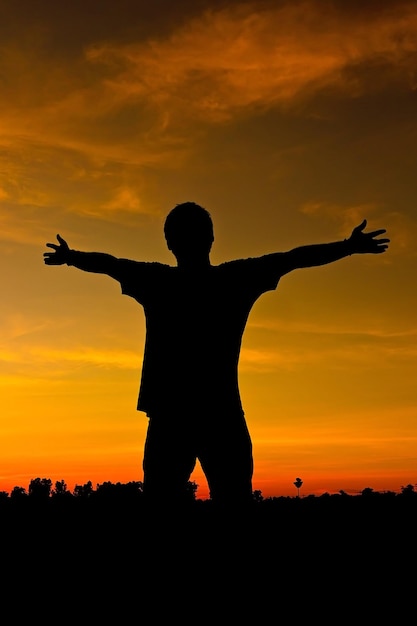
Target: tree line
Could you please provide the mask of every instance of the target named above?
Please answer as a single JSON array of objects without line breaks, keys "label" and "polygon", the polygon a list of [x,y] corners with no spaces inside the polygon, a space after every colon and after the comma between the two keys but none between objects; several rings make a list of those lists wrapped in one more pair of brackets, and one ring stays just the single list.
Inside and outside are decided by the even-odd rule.
[{"label": "tree line", "polygon": [[[91,480],[83,484],[76,484],[72,491],[68,487],[67,483],[63,480],[59,480],[54,482],[49,478],[42,478],[38,477],[30,480],[28,487],[16,486],[10,492],[4,491],[0,491],[0,501],[11,500],[16,501],[20,501],[28,499],[42,501],[53,499],[68,500],[76,498],[85,500],[89,499],[113,497],[119,497],[128,499],[137,498],[141,498],[143,494],[143,485],[142,481],[131,481],[126,483],[106,481],[102,483],[97,483],[95,489]],[[187,485],[187,496],[190,501],[196,500],[196,494],[198,486],[195,482],[189,481]]]},{"label": "tree line", "polygon": [[[140,500],[143,495],[143,481],[131,481],[126,483],[106,481],[102,483],[97,483],[95,489],[91,480],[83,484],[76,484],[71,492],[65,480],[53,481],[49,478],[42,478],[38,477],[30,480],[28,487],[16,486],[9,492],[0,490],[0,502],[11,501],[22,501],[28,499],[34,501],[83,499],[82,500],[117,498],[129,500],[135,499]],[[366,499],[375,498],[391,499],[401,497],[417,497],[416,485],[410,483],[401,487],[399,492],[388,491],[380,492],[368,487],[353,496],[348,494],[343,490],[333,494],[325,493],[319,496],[313,495],[306,495],[301,498],[299,493],[300,479],[296,479],[295,484],[298,490],[296,497],[280,496],[264,497],[261,490],[254,490],[253,495],[254,503],[281,501],[285,499],[310,500],[318,499],[323,500],[331,498],[342,499],[362,497]],[[187,501],[192,502],[197,501],[198,484],[190,480],[187,484]],[[231,491],[234,485],[230,485]]]}]

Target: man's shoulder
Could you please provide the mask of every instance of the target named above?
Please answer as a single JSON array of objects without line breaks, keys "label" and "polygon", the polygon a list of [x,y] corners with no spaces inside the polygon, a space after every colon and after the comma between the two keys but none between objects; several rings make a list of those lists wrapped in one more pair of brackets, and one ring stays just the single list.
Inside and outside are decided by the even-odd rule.
[{"label": "man's shoulder", "polygon": [[160,284],[164,284],[168,280],[173,267],[157,262],[144,262],[125,259],[119,259],[118,278],[120,282],[123,294],[130,295],[139,301],[149,293],[152,293],[155,289],[155,285]]},{"label": "man's shoulder", "polygon": [[220,271],[239,271],[240,269],[248,267],[253,264],[254,258],[249,257],[247,258],[240,258],[226,261],[214,267]]},{"label": "man's shoulder", "polygon": [[220,271],[229,272],[240,272],[256,270],[256,268],[263,269],[277,267],[280,255],[279,253],[273,253],[260,256],[243,258],[227,261],[216,266]]},{"label": "man's shoulder", "polygon": [[118,260],[121,267],[124,273],[128,274],[149,273],[167,273],[174,268],[171,266],[158,262],[146,262],[128,259],[119,258]]},{"label": "man's shoulder", "polygon": [[243,258],[229,261],[217,266],[219,271],[230,280],[246,288],[253,289],[261,292],[275,289],[282,274],[282,262],[280,253],[273,253],[260,256]]}]

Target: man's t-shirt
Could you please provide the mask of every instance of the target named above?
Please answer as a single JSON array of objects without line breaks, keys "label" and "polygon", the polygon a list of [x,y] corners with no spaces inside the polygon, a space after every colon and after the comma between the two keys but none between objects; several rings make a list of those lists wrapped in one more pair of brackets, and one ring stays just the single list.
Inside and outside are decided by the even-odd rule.
[{"label": "man's t-shirt", "polygon": [[118,276],[123,294],[130,296],[143,306],[146,319],[146,337],[141,381],[137,408],[150,416],[170,412],[177,413],[195,411],[242,411],[238,382],[238,363],[243,332],[252,306],[262,293],[276,288],[282,273],[278,259],[279,255],[274,254],[261,257],[233,261],[195,271],[157,263],[146,263],[120,259]]}]

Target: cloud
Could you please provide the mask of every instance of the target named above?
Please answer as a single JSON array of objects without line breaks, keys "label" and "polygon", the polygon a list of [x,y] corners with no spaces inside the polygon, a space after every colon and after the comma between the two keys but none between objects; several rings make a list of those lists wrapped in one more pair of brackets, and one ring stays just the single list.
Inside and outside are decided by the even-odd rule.
[{"label": "cloud", "polygon": [[103,367],[118,368],[130,370],[137,370],[139,362],[138,356],[135,352],[126,350],[101,350],[93,348],[68,349],[64,351],[47,348],[33,348],[29,350],[35,359],[40,359],[43,363],[52,362],[71,363],[97,365]]},{"label": "cloud", "polygon": [[47,144],[42,141],[17,139],[13,142],[2,137],[0,141],[0,239],[20,243],[37,243],[45,237],[45,222],[50,219],[56,220],[57,211],[70,212],[85,215],[93,215],[102,219],[111,219],[114,214],[146,214],[150,212],[146,203],[141,200],[146,183],[137,174],[135,166],[112,161],[110,155],[104,156],[102,161],[77,151],[67,149],[59,145]]},{"label": "cloud", "polygon": [[[5,241],[24,245],[28,244],[38,246],[40,240],[44,239],[48,232],[46,228],[39,223],[39,219],[34,213],[33,207],[25,207],[19,206],[17,211],[16,203],[3,203],[0,207],[0,241]],[[5,254],[9,252],[8,248],[1,246],[1,252]]]},{"label": "cloud", "polygon": [[105,65],[110,74],[103,84],[109,101],[114,106],[145,100],[160,110],[162,127],[172,119],[196,117],[207,122],[225,122],[241,112],[290,105],[325,89],[334,88],[346,94],[356,96],[368,88],[369,82],[360,80],[353,70],[365,65],[375,68],[383,66],[393,67],[396,73],[404,73],[411,87],[416,82],[412,76],[417,46],[417,7],[403,5],[372,15],[342,14],[329,4],[325,7],[319,2],[297,2],[278,6],[246,3],[204,13],[173,32],[169,38],[119,46],[110,44],[91,47],[86,55],[90,62]]},{"label": "cloud", "polygon": [[[247,340],[241,351],[241,371],[269,372],[279,369],[293,371],[301,367],[311,367],[315,365],[323,365],[339,369],[363,367],[368,368],[380,367],[392,369],[406,362],[412,366],[417,356],[417,327],[388,329],[371,325],[359,332],[355,326],[349,327],[329,324],[319,326],[313,322],[285,320],[275,318],[248,322]],[[252,347],[255,336],[257,340],[257,347]]]},{"label": "cloud", "polygon": [[[312,337],[316,337],[320,342],[324,341],[326,337],[335,339],[339,342],[341,337],[345,337],[347,341],[358,340],[364,342],[378,340],[384,340],[399,339],[403,340],[405,344],[417,343],[417,327],[410,326],[409,328],[402,327],[399,329],[395,324],[394,328],[390,327],[377,326],[373,320],[368,326],[362,323],[362,329],[359,333],[356,322],[353,320],[351,325],[341,325],[338,321],[332,324],[330,320],[326,320],[326,325],[318,324],[309,320],[303,320],[283,319],[278,317],[253,320],[249,321],[247,327],[255,332],[259,331],[276,335],[308,335]],[[280,339],[276,342],[280,343]]]},{"label": "cloud", "polygon": [[131,351],[125,350],[101,350],[93,348],[86,348],[59,350],[47,347],[35,346],[27,346],[23,349],[0,348],[0,373],[2,381],[6,381],[10,378],[18,380],[20,378],[33,377],[35,368],[37,378],[44,376],[53,379],[58,379],[68,374],[74,367],[91,366],[113,370],[117,369],[139,371],[141,362],[138,355]]},{"label": "cloud", "polygon": [[112,198],[108,201],[101,204],[97,209],[97,211],[102,218],[103,216],[103,211],[109,214],[115,213],[120,214],[121,212],[134,213],[147,213],[146,208],[143,204],[139,195],[136,190],[128,186],[123,186],[116,189]]},{"label": "cloud", "polygon": [[[171,160],[173,151],[186,150],[189,138],[184,130],[191,122],[218,123],[232,120],[237,116],[275,107],[290,107],[325,90],[336,89],[344,94],[356,96],[375,85],[378,75],[384,88],[388,74],[380,68],[388,68],[414,88],[416,83],[415,58],[417,51],[417,7],[413,4],[388,5],[379,12],[363,14],[345,11],[337,4],[316,1],[285,3],[235,3],[220,9],[211,9],[195,17],[173,22],[171,33],[126,43],[119,39],[103,43],[92,40],[76,55],[46,55],[40,34],[21,45],[10,41],[0,61],[0,74],[4,76],[3,89],[7,99],[3,105],[0,126],[2,136],[34,138],[104,160],[110,159],[140,164]],[[357,69],[371,68],[364,77]]]},{"label": "cloud", "polygon": [[[142,359],[139,352],[125,349],[119,346],[114,349],[102,349],[92,345],[58,348],[51,346],[46,346],[39,342],[39,336],[51,336],[51,324],[47,317],[42,315],[38,318],[13,311],[13,314],[3,316],[0,320],[1,339],[0,348],[0,372],[3,378],[9,375],[13,376],[16,371],[27,372],[32,376],[35,370],[38,374],[48,372],[48,376],[55,378],[74,366],[90,365],[113,369],[134,370],[140,369]],[[58,330],[59,336],[64,336],[68,331],[65,320],[54,320],[54,331]]]},{"label": "cloud", "polygon": [[303,204],[300,208],[300,212],[306,215],[313,216],[324,217],[341,222],[342,228],[341,232],[346,233],[346,229],[351,229],[362,222],[365,215],[367,219],[375,214],[380,208],[374,203],[365,203],[353,206],[346,206],[326,203],[324,202],[310,202]]},{"label": "cloud", "polygon": [[[186,11],[157,34],[149,36],[143,28],[134,40],[131,27],[128,39],[107,29],[105,37],[98,37],[95,27],[83,28],[83,38],[70,40],[68,32],[58,43],[53,21],[29,29],[23,15],[13,21],[13,35],[5,38],[0,59],[0,77],[3,97],[0,113],[0,200],[12,213],[16,207],[47,207],[85,214],[91,213],[91,206],[100,207],[101,215],[107,218],[117,212],[122,203],[126,213],[146,211],[141,187],[135,183],[148,168],[178,168],[184,165],[212,125],[229,123],[273,108],[285,112],[326,91],[354,98],[373,89],[384,89],[399,81],[410,89],[416,86],[417,8],[414,3],[383,3],[379,12],[347,10],[345,4],[316,2],[239,2],[224,3],[192,17]],[[57,54],[51,54],[53,44],[59,48]]]},{"label": "cloud", "polygon": [[416,253],[414,243],[417,233],[417,224],[412,216],[400,211],[387,210],[384,206],[371,202],[347,206],[317,201],[311,201],[300,206],[300,212],[309,216],[328,219],[340,223],[339,234],[344,238],[349,231],[366,219],[368,223],[366,231],[369,231],[371,222],[377,228],[386,227],[387,231],[386,236],[391,239],[389,259],[394,254],[405,254],[415,257]]}]

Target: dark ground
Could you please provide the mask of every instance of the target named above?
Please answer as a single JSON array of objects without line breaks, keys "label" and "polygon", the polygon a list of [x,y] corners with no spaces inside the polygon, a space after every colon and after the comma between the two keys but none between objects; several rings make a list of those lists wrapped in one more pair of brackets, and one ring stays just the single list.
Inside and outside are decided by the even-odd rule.
[{"label": "dark ground", "polygon": [[36,502],[28,498],[1,507],[3,605],[13,606],[13,620],[3,623],[18,624],[33,620],[36,613],[43,623],[100,622],[121,624],[144,623],[244,622],[297,624],[306,619],[337,625],[352,622],[359,624],[391,623],[397,625],[415,623],[417,494],[409,496],[330,496],[326,498],[285,498],[267,499],[254,505],[250,511],[216,511],[209,502],[196,501],[182,510],[162,506],[150,512],[139,501],[115,499],[100,501],[77,499]]}]

